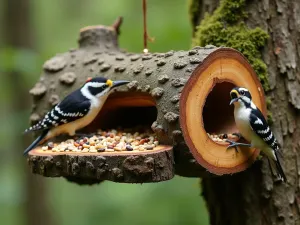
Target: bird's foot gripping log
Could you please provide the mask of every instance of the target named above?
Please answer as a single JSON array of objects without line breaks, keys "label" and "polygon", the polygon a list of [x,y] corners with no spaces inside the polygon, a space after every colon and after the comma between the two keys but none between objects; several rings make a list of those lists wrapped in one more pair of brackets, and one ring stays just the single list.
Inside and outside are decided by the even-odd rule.
[{"label": "bird's foot gripping log", "polygon": [[249,147],[250,149],[251,145],[252,144],[241,143],[235,142],[228,139],[226,139],[226,143],[227,142],[231,144],[227,147],[227,149],[234,148],[235,148],[235,149],[238,154],[238,151],[237,146],[242,146]]},{"label": "bird's foot gripping log", "polygon": [[139,54],[125,52],[119,49],[117,40],[120,22],[114,27],[96,26],[88,27],[81,30],[79,41],[79,48],[56,56],[44,63],[44,72],[41,79],[30,92],[34,98],[34,109],[31,119],[32,123],[37,123],[49,110],[49,105],[54,106],[69,93],[81,87],[88,77],[96,75],[111,80],[127,80],[131,82],[121,87],[115,92],[110,94],[102,108],[95,118],[82,132],[88,134],[93,133],[100,129],[115,129],[120,126],[124,128],[138,126],[151,128],[160,145],[154,150],[124,152],[120,151],[102,152],[43,151],[41,146],[29,152],[28,158],[31,169],[35,173],[51,177],[66,177],[77,182],[88,183],[103,180],[138,183],[143,182],[156,182],[171,179],[175,173],[182,176],[195,177],[210,175],[207,171],[217,174],[233,173],[246,169],[255,159],[260,152],[256,149],[244,149],[238,154],[231,150],[226,151],[228,144],[225,140],[239,141],[237,137],[231,134],[238,131],[234,125],[233,108],[229,106],[230,98],[229,94],[231,89],[236,86],[246,86],[252,92],[255,103],[265,112],[265,104],[262,89],[253,70],[243,56],[238,52],[229,48],[217,48],[213,46],[196,47],[188,51],[171,51],[164,53],[155,53]]}]

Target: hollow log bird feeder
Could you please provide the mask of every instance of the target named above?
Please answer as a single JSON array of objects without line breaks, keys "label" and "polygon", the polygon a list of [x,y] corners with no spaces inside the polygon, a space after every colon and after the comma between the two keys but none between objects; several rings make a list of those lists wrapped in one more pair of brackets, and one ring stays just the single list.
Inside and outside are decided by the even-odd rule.
[{"label": "hollow log bird feeder", "polygon": [[[233,106],[229,106],[230,98],[229,91],[236,86],[244,86],[252,93],[254,103],[266,114],[266,110],[263,89],[255,73],[243,55],[234,49],[214,46],[196,47],[188,51],[170,51],[163,53],[130,53],[120,49],[118,45],[118,37],[121,21],[120,19],[112,26],[91,26],[80,29],[79,48],[55,56],[44,63],[41,78],[30,91],[34,100],[31,122],[36,123],[52,107],[72,91],[78,88],[86,81],[88,77],[101,76],[114,80],[127,80],[131,81],[128,85],[119,89],[109,97],[98,116],[84,131],[88,133],[96,130],[122,126],[134,126],[138,125],[151,128],[157,137],[160,144],[155,149],[147,151],[81,153],[73,152],[62,152],[42,151],[40,146],[29,153],[28,161],[33,173],[40,174],[47,177],[64,177],[71,181],[84,184],[98,183],[102,180],[133,183],[156,182],[171,179],[175,173],[182,176],[191,177],[209,176],[211,173],[219,175],[236,173],[246,169],[253,163],[260,151],[256,149],[250,148],[227,149],[228,144],[221,138],[213,138],[238,132],[233,118]],[[55,142],[61,141],[58,137]]]}]

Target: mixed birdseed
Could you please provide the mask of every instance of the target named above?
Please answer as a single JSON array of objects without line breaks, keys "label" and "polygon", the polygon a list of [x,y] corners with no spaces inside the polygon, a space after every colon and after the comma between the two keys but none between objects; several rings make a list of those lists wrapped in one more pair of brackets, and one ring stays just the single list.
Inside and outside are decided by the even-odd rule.
[{"label": "mixed birdseed", "polygon": [[235,140],[235,139],[239,138],[239,135],[235,133],[229,134],[211,134],[207,133],[207,134],[213,141],[218,142],[223,142],[225,143],[227,139],[231,140]]},{"label": "mixed birdseed", "polygon": [[43,151],[62,152],[80,152],[84,153],[88,152],[92,153],[103,152],[109,152],[132,151],[140,151],[153,150],[159,143],[155,135],[151,131],[141,132],[123,132],[120,130],[113,130],[104,131],[100,130],[95,134],[89,137],[85,136],[80,137],[76,137],[73,139],[69,139],[65,141],[58,144],[52,142],[48,142],[47,145],[43,146],[42,149]]}]

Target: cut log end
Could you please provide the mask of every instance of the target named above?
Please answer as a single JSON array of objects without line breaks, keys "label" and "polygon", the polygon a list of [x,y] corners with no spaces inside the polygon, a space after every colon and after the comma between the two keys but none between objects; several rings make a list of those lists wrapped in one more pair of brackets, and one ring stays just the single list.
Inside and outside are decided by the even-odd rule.
[{"label": "cut log end", "polygon": [[[266,114],[266,107],[263,93],[263,89],[254,71],[244,57],[238,52],[232,49],[226,48],[221,48],[211,54],[198,66],[189,79],[182,92],[180,100],[180,122],[185,140],[190,150],[197,161],[204,167],[211,172],[218,175],[235,173],[244,170],[250,166],[259,154],[259,150],[252,148],[239,148],[237,153],[234,148],[227,150],[228,144],[225,140],[229,134],[238,132],[235,123],[233,113],[233,106],[229,106],[230,98],[229,92],[236,86],[240,86],[249,89],[255,104]],[[235,137],[235,141],[239,140]]]},{"label": "cut log end", "polygon": [[63,152],[42,151],[40,147],[33,150],[29,153],[28,160],[30,166],[33,173],[39,174],[48,177],[64,177],[68,180],[81,184],[91,184],[98,183],[104,180],[108,180],[123,183],[137,183],[158,182],[171,179],[174,175],[174,169],[173,165],[174,161],[173,156],[173,151],[171,146],[159,145],[154,149],[141,152],[113,152],[91,153]]}]

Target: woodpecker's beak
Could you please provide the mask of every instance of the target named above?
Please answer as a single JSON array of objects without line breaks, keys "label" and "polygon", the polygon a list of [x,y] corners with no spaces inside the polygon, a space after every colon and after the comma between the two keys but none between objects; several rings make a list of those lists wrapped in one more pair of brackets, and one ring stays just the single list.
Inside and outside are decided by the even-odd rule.
[{"label": "woodpecker's beak", "polygon": [[130,81],[118,80],[120,81],[113,81],[113,83],[111,87],[112,88],[113,88],[123,85],[130,83]]},{"label": "woodpecker's beak", "polygon": [[238,98],[234,98],[236,99],[233,99],[230,101],[230,105],[234,104],[233,103],[238,101]]},{"label": "woodpecker's beak", "polygon": [[231,98],[230,105],[234,104],[233,103],[238,101],[239,97],[238,98],[239,94],[236,90],[232,90],[230,93]]}]

